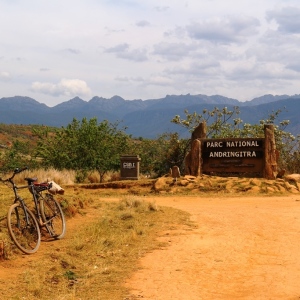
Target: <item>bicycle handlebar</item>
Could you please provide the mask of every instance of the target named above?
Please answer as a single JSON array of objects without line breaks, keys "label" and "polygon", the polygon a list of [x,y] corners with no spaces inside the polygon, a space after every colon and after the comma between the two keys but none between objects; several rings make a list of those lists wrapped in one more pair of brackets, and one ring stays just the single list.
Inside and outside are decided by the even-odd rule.
[{"label": "bicycle handlebar", "polygon": [[17,168],[14,170],[14,174],[17,174],[29,169],[27,166],[21,169]]},{"label": "bicycle handlebar", "polygon": [[14,169],[13,174],[12,176],[6,179],[2,179],[0,176],[0,181],[5,182],[11,182],[11,181],[14,177],[15,175],[20,173],[24,171],[29,169],[27,166],[26,167],[19,169],[21,168],[18,168]]}]

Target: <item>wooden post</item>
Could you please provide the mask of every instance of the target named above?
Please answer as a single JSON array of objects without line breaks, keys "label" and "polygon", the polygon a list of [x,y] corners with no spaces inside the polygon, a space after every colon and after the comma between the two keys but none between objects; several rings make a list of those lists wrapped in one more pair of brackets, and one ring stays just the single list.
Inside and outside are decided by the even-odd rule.
[{"label": "wooden post", "polygon": [[205,138],[206,138],[206,122],[202,122],[196,127],[192,133],[191,140],[191,149],[189,153],[187,155],[185,159],[185,174],[188,175],[196,176],[196,177],[201,175],[202,171],[201,147],[201,143],[200,139]]},{"label": "wooden post", "polygon": [[191,142],[192,143],[195,139],[199,139],[206,138],[207,129],[206,124],[206,122],[201,122],[194,130],[192,133]]},{"label": "wooden post", "polygon": [[190,165],[191,174],[189,174],[196,177],[201,175],[201,144],[200,140],[196,139],[192,142],[190,154],[191,156],[191,167]]},{"label": "wooden post", "polygon": [[264,125],[265,141],[265,148],[264,152],[265,156],[264,166],[263,177],[267,179],[276,179],[277,173],[277,155],[275,139],[274,132],[274,125],[270,124],[268,125]]},{"label": "wooden post", "polygon": [[172,176],[174,182],[177,182],[177,178],[180,178],[180,171],[178,166],[174,166],[171,168],[171,172]]}]

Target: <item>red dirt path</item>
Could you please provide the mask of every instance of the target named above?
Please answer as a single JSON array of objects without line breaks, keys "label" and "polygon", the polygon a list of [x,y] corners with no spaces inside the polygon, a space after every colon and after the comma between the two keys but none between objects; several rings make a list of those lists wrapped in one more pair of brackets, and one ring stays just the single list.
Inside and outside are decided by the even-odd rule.
[{"label": "red dirt path", "polygon": [[[160,239],[168,243],[168,247],[154,251],[141,259],[141,269],[125,283],[131,291],[131,296],[127,299],[160,300],[233,300],[238,299],[253,300],[261,299],[275,300],[279,299],[288,300],[300,300],[300,196],[291,195],[282,197],[209,197],[184,196],[164,197],[160,196],[155,198],[157,206],[171,206],[189,212],[197,228],[180,231],[173,231],[161,233]],[[47,245],[43,244],[37,253],[31,256],[21,257],[12,261],[2,261],[0,269],[0,287],[5,288],[5,280],[12,280],[35,260],[39,259]],[[90,221],[98,214],[94,212],[88,218],[79,216],[68,221],[68,233],[72,232],[78,222]],[[151,202],[155,199],[148,197]],[[55,243],[63,243],[62,240]]]},{"label": "red dirt path", "polygon": [[167,235],[161,238],[171,244],[164,250],[157,250],[149,254],[141,260],[142,269],[135,274],[126,284],[132,289],[132,299],[157,300],[202,300],[267,299],[276,299],[293,300],[300,299],[300,196],[289,196],[285,197],[246,197],[224,198],[214,197],[210,198],[188,197],[158,198],[157,204],[175,207],[190,212],[193,220],[198,226],[196,230],[187,231],[180,235]]}]

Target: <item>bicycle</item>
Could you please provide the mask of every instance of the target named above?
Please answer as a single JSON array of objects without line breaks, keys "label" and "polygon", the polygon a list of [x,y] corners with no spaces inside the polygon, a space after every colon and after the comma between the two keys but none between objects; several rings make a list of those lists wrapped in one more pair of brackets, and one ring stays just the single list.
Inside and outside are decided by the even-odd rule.
[{"label": "bicycle", "polygon": [[[16,174],[18,174],[28,169],[27,167],[22,169],[16,168],[13,172],[12,176],[6,179],[0,178],[1,182],[10,184],[14,193],[14,204],[10,206],[7,215],[7,225],[10,236],[17,247],[26,254],[34,254],[38,249],[41,242],[41,231],[44,227],[51,238],[60,239],[64,237],[66,230],[66,221],[61,207],[58,202],[54,199],[53,195],[49,193],[42,193],[45,191],[49,191],[51,184],[47,183],[37,183],[37,178],[24,178],[27,182],[27,186],[17,186],[13,180]],[[28,208],[23,198],[18,195],[18,189],[28,188],[32,195],[34,206],[33,211]]]}]

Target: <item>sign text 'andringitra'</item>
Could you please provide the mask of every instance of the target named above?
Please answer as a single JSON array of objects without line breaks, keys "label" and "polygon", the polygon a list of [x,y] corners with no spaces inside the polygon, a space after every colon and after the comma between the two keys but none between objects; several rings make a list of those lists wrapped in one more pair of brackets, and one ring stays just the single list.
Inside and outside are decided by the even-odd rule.
[{"label": "sign text 'andringitra'", "polygon": [[203,170],[205,172],[261,172],[263,164],[263,147],[264,139],[251,139],[202,139],[202,148]]}]

